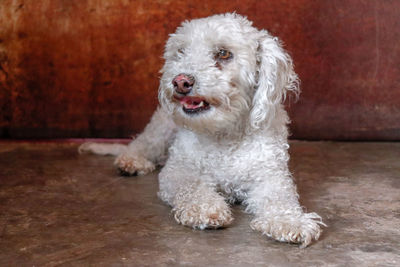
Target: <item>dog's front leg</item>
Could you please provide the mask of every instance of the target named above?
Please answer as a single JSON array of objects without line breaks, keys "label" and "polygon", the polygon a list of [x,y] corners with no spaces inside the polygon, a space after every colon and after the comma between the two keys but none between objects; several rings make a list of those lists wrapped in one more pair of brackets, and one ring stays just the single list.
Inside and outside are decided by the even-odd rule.
[{"label": "dog's front leg", "polygon": [[132,174],[144,175],[154,170],[156,165],[164,165],[167,156],[168,147],[173,141],[176,130],[176,125],[166,111],[161,108],[158,108],[153,115],[149,123],[138,137],[129,144],[127,150],[116,158],[115,163],[114,163],[123,174],[134,175]]},{"label": "dog's front leg", "polygon": [[161,199],[172,206],[172,210],[175,220],[179,223],[196,229],[217,228],[223,227],[228,225],[233,221],[230,208],[223,197],[215,191],[215,187],[205,181],[208,179],[205,177],[196,176],[192,171],[186,171],[179,168],[172,168],[168,162],[159,175],[160,190],[158,194]]},{"label": "dog's front leg", "polygon": [[320,237],[321,230],[319,224],[324,225],[319,215],[315,213],[305,213],[299,203],[296,188],[289,173],[287,172],[277,172],[277,176],[271,175],[266,178],[259,184],[249,192],[249,196],[246,202],[248,211],[254,214],[255,216],[251,223],[251,227],[274,239],[282,242],[301,243],[303,248],[308,246],[314,238],[316,240]]}]

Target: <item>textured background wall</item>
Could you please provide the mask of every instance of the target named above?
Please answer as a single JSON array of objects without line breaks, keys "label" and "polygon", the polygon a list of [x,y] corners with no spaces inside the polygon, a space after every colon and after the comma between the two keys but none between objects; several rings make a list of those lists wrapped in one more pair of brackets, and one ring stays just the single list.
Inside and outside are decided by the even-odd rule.
[{"label": "textured background wall", "polygon": [[291,127],[294,138],[309,139],[400,140],[400,1],[334,0],[282,0],[204,1],[94,0],[0,0],[0,137],[26,138],[35,137],[127,137],[142,130],[157,104],[158,71],[163,63],[161,57],[165,40],[183,20],[218,13],[232,11],[247,15],[257,28],[265,28],[284,41],[294,60],[297,72],[302,80],[302,93],[300,101],[289,106],[292,122]]}]

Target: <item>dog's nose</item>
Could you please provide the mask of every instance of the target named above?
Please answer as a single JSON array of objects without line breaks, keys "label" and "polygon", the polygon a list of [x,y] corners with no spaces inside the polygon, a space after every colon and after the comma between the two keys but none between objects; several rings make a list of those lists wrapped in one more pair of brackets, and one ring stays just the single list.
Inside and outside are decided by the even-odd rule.
[{"label": "dog's nose", "polygon": [[194,76],[187,74],[182,73],[178,75],[173,79],[172,83],[176,92],[180,94],[186,95],[187,94],[191,91],[193,86],[195,82]]}]

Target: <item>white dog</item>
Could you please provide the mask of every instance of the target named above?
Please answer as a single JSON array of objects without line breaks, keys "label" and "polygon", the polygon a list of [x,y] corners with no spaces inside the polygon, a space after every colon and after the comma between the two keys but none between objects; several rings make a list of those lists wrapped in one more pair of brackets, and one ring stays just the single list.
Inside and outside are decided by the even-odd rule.
[{"label": "white dog", "polygon": [[246,18],[236,14],[224,14],[184,22],[168,40],[164,54],[165,64],[161,71],[162,75],[159,90],[160,106],[143,132],[127,146],[86,143],[79,150],[102,154],[119,155],[114,163],[123,173],[143,175],[153,171],[156,165],[165,165],[159,175],[159,197],[171,206],[177,223],[199,229],[225,227],[233,221],[229,204],[239,200],[245,206],[247,211],[255,216],[250,227],[279,241],[301,243],[304,248],[314,239],[318,239],[321,232],[320,225],[324,225],[320,216],[315,213],[305,213],[299,203],[295,185],[288,167],[288,117],[282,103],[289,91],[298,94],[298,81],[289,55],[283,50],[279,41],[264,30],[257,30]]}]

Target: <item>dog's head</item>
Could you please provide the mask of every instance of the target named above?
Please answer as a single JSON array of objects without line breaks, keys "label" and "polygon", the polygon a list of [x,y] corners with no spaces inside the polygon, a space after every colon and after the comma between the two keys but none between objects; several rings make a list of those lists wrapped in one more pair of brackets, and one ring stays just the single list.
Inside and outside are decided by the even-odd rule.
[{"label": "dog's head", "polygon": [[288,91],[298,92],[297,76],[293,70],[291,58],[282,48],[278,40],[263,30],[259,31],[246,18],[236,14],[224,14],[185,22],[169,37],[164,54],[165,64],[161,70],[162,74],[159,91],[159,101],[173,116],[175,122],[179,125],[197,132],[212,134],[212,135],[247,132],[269,126],[283,102]]}]

